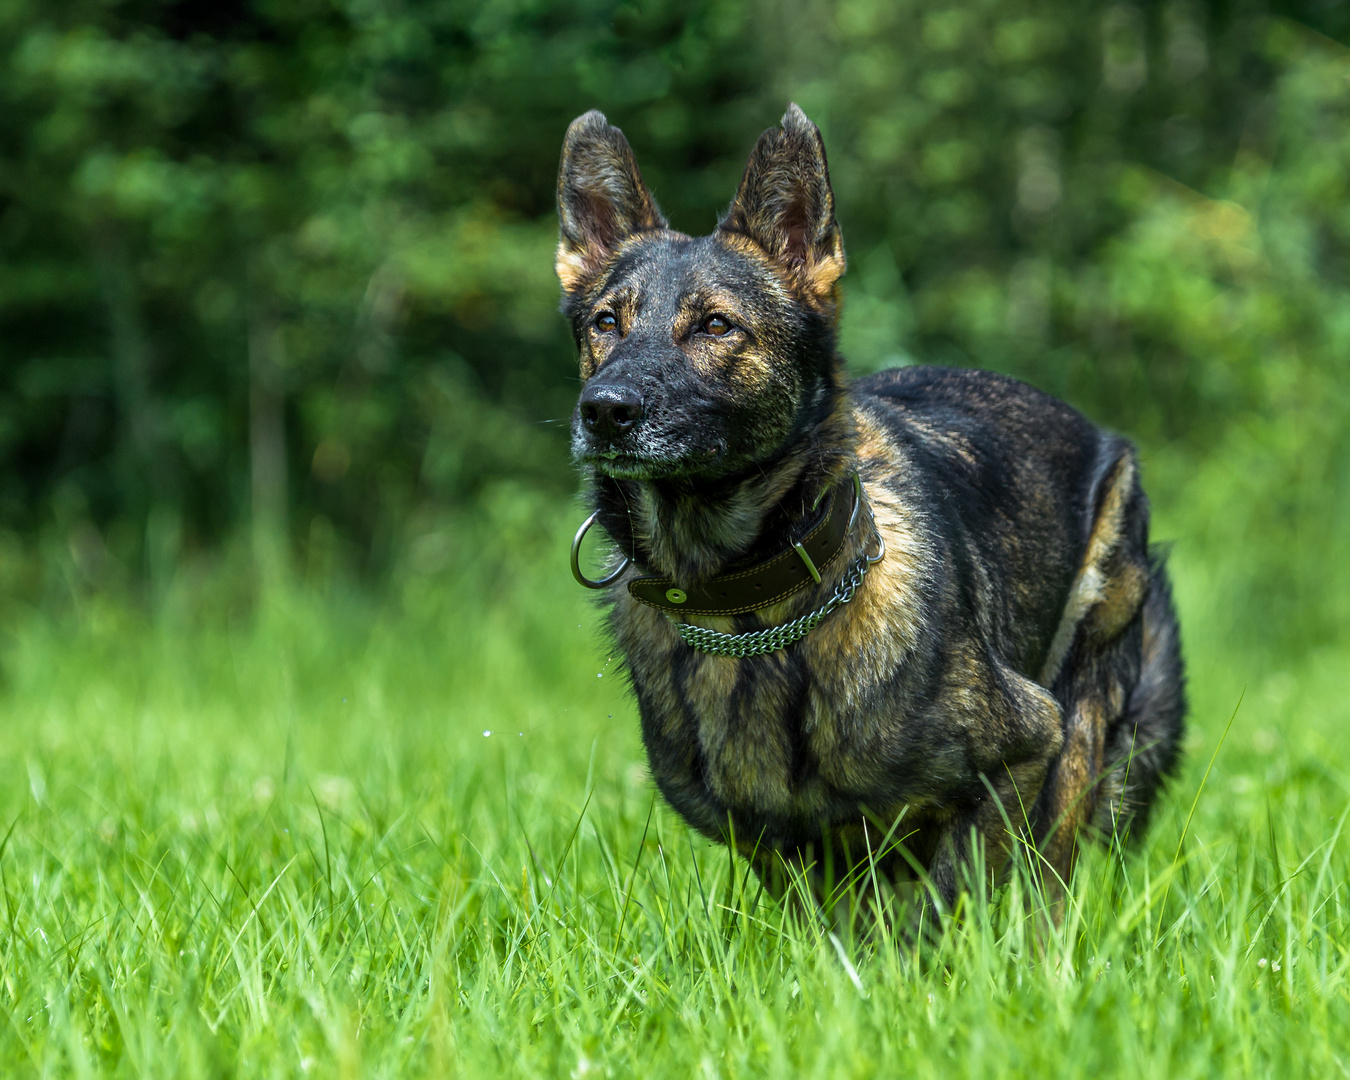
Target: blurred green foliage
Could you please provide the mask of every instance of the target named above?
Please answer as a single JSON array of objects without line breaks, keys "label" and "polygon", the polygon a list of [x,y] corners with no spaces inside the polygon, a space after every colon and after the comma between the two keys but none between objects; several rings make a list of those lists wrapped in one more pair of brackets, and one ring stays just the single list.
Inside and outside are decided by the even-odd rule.
[{"label": "blurred green foliage", "polygon": [[1029,379],[1142,442],[1155,496],[1201,550],[1251,551],[1215,574],[1212,617],[1242,623],[1255,644],[1297,619],[1299,642],[1331,636],[1345,623],[1347,514],[1350,198],[1347,4],[923,2],[508,0],[235,0],[207,6],[172,0],[3,0],[0,5],[0,589],[35,588],[33,551],[62,550],[77,589],[156,580],[253,526],[309,568],[432,575],[454,561],[457,519],[571,490],[564,431],[577,385],[552,273],[554,171],[563,130],[573,115],[600,106],[626,133],[675,227],[705,232],[730,196],[755,136],[798,99],[826,135],[850,264],[843,348],[856,371],[911,361],[987,365]]}]

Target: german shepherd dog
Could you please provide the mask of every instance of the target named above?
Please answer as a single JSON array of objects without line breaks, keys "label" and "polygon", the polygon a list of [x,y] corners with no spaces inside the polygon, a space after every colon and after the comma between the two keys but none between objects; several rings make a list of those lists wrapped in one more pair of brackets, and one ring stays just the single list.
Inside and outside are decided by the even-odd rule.
[{"label": "german shepherd dog", "polygon": [[[594,511],[572,549],[578,580],[605,588],[611,626],[637,699],[651,772],[662,794],[695,830],[738,847],[772,889],[782,889],[784,863],[802,867],[818,895],[866,867],[895,883],[919,881],[925,907],[948,911],[978,864],[995,880],[1018,843],[1033,844],[1047,896],[1058,910],[1081,836],[1142,829],[1158,789],[1177,761],[1185,706],[1178,628],[1161,555],[1148,547],[1149,510],[1133,446],[1033,387],[991,372],[914,366],[847,382],[835,343],[845,259],[820,132],[796,105],[758,140],[731,206],[711,235],[694,239],[670,228],[644,183],[626,138],[596,110],[579,117],[566,132],[558,184],[560,235],[556,263],[584,384],[572,421],[572,453],[590,477]],[[589,582],[576,566],[576,547],[592,521],[606,531],[624,560],[603,582]]]}]

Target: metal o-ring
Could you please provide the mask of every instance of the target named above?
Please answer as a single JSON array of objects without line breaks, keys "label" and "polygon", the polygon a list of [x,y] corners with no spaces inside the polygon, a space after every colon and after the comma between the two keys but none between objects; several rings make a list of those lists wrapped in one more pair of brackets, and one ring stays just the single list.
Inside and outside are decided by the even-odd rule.
[{"label": "metal o-ring", "polygon": [[579,561],[580,547],[585,536],[599,516],[600,511],[596,510],[582,524],[575,535],[571,549],[571,570],[578,583],[589,589],[599,589],[607,587],[619,578],[627,568],[631,560],[627,556],[612,573],[599,580],[593,580],[586,577],[581,570]]}]

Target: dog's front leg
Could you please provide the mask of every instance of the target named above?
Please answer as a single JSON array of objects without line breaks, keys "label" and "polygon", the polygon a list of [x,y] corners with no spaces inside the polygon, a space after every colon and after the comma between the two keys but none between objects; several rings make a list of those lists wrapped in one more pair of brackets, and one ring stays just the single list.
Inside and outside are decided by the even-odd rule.
[{"label": "dog's front leg", "polygon": [[[1064,738],[1061,708],[1047,690],[991,657],[983,692],[977,700],[984,706],[977,718],[970,715],[972,693],[968,683],[953,710],[969,728],[978,787],[970,800],[943,825],[927,874],[926,902],[943,913],[950,913],[961,890],[986,887],[1001,876],[1015,845],[1031,840],[1031,816],[1050,767],[1060,753]],[[977,845],[983,862],[983,881],[975,880]]]},{"label": "dog's front leg", "polygon": [[[1028,815],[1038,796],[1050,763],[1050,754],[1014,765],[1004,765],[1002,773],[982,774],[980,780],[986,791],[975,803],[957,814],[942,831],[934,858],[927,874],[926,907],[935,907],[938,913],[951,913],[960,892],[990,887],[1001,877],[1016,845],[1023,844],[1030,851],[1032,836]],[[977,880],[977,869],[983,867],[982,880]]]}]

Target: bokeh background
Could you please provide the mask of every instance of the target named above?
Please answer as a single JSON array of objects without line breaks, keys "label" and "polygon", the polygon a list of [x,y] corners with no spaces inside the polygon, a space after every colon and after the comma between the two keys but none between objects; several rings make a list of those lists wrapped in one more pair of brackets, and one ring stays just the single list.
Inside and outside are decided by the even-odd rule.
[{"label": "bokeh background", "polygon": [[0,2],[0,596],[45,611],[74,610],[91,595],[140,606],[247,609],[267,580],[424,592],[495,559],[546,557],[531,541],[576,489],[564,432],[578,383],[551,273],[556,155],[569,119],[597,106],[625,130],[675,227],[706,232],[727,202],[755,137],[796,99],[825,132],[849,259],[843,350],[855,372],[911,362],[988,366],[1032,381],[1141,443],[1160,526],[1192,573],[1188,612],[1253,663],[1339,641],[1350,608],[1347,372],[1350,367],[1350,6],[1337,2],[883,2],[428,0],[73,0]]},{"label": "bokeh background", "polygon": [[[0,1072],[7,1076],[874,1076],[896,1061],[916,1077],[1336,1075],[1350,1025],[1346,828],[1350,749],[1350,2],[1112,3],[1083,0],[577,0],[0,0],[0,919]],[[752,145],[795,99],[824,131],[848,256],[842,348],[854,372],[913,362],[986,366],[1029,380],[1139,443],[1157,539],[1169,542],[1193,702],[1184,761],[1145,841],[1124,854],[1096,845],[1079,865],[1074,916],[1043,963],[1015,893],[973,909],[926,972],[886,948],[856,956],[747,891],[744,868],[661,806],[645,770],[634,710],[589,598],[567,573],[567,544],[582,515],[565,432],[579,382],[553,276],[555,168],[566,124],[596,106],[624,129],[674,226],[706,233],[730,199]]]}]

